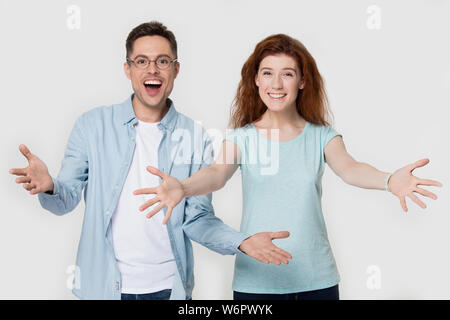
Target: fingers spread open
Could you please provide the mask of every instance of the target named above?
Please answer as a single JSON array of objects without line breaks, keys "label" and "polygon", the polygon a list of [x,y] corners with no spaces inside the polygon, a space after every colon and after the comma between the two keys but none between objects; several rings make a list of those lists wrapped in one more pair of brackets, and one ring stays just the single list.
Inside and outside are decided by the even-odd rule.
[{"label": "fingers spread open", "polygon": [[25,168],[12,168],[14,169],[10,169],[9,172],[10,174],[24,176],[27,174]]},{"label": "fingers spread open", "polygon": [[31,183],[26,183],[28,184],[23,184],[24,190],[25,188],[28,192],[29,191],[36,187],[35,185]]},{"label": "fingers spread open", "polygon": [[156,187],[154,188],[146,188],[138,189],[133,192],[134,195],[149,194],[155,194],[157,193],[157,189]]},{"label": "fingers spread open", "polygon": [[32,195],[40,193],[41,191],[40,189],[36,187],[37,188],[33,188],[32,191],[31,189],[29,193]]},{"label": "fingers spread open", "polygon": [[419,183],[420,185],[435,186],[442,187],[442,184],[439,182],[434,180],[426,179],[419,179]]},{"label": "fingers spread open", "polygon": [[147,218],[151,218],[152,216],[156,214],[167,205],[163,204],[159,204],[158,206],[146,215]]},{"label": "fingers spread open", "polygon": [[277,232],[272,232],[271,234],[271,238],[274,239],[286,238],[290,235],[288,231],[281,231]]},{"label": "fingers spread open", "polygon": [[162,179],[163,179],[165,174],[158,169],[154,167],[150,166],[147,166],[146,168],[148,172],[149,172],[160,177]]},{"label": "fingers spread open", "polygon": [[405,212],[409,211],[408,210],[407,205],[406,207],[406,202],[405,197],[401,197],[400,200],[401,207],[402,207]]},{"label": "fingers spread open", "polygon": [[15,181],[17,182],[15,183],[27,183],[31,182],[31,178],[30,177],[22,176],[18,178],[17,177]]},{"label": "fingers spread open", "polygon": [[157,196],[145,202],[139,209],[140,211],[144,211],[145,210],[156,203],[160,201],[159,196],[158,198]]},{"label": "fingers spread open", "polygon": [[260,253],[254,253],[256,254],[252,255],[254,258],[266,264],[269,264],[271,260],[266,257],[268,256]]},{"label": "fingers spread open", "polygon": [[426,205],[416,196],[412,193],[408,194],[408,197],[412,200],[418,205],[424,209],[426,208]]},{"label": "fingers spread open", "polygon": [[288,259],[292,259],[292,255],[288,252],[274,245],[274,249],[272,249],[284,257]]},{"label": "fingers spread open", "polygon": [[413,191],[416,192],[424,196],[431,198],[435,200],[437,199],[437,196],[433,193],[421,188],[417,188]]},{"label": "fingers spread open", "polygon": [[278,265],[282,264],[280,263],[288,264],[288,260],[282,255],[277,252],[276,250],[272,250],[267,253],[268,257],[269,258],[271,263]]},{"label": "fingers spread open", "polygon": [[410,170],[412,171],[417,168],[420,167],[422,167],[429,163],[429,159],[423,159],[419,160],[410,165]]},{"label": "fingers spread open", "polygon": [[163,224],[165,225],[168,221],[170,217],[172,212],[172,208],[170,207],[169,206],[166,212],[165,219],[164,217]]},{"label": "fingers spread open", "polygon": [[32,155],[29,149],[23,144],[22,143],[19,147],[19,151],[28,159],[26,160],[30,160],[32,156]]}]

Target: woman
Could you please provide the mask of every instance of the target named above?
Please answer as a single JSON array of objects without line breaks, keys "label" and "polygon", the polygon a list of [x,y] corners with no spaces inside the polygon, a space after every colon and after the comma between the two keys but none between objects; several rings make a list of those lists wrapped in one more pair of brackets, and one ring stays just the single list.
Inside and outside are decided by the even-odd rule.
[{"label": "woman", "polygon": [[[298,41],[286,35],[278,34],[268,37],[259,43],[242,68],[242,76],[235,99],[231,122],[234,130],[224,141],[219,156],[212,166],[203,169],[181,182],[154,168],[148,168],[150,172],[162,177],[162,184],[156,188],[136,190],[135,194],[152,193],[157,195],[140,207],[142,211],[159,202],[158,206],[146,216],[151,217],[164,207],[168,207],[164,223],[170,217],[171,211],[184,197],[209,193],[222,188],[239,166],[242,172],[243,208],[241,231],[251,234],[271,229],[289,230],[291,236],[283,242],[283,248],[292,254],[291,263],[279,266],[261,263],[243,254],[236,257],[233,287],[235,299],[339,299],[338,286],[339,276],[328,239],[321,207],[321,180],[326,162],[335,173],[347,183],[362,188],[387,190],[399,198],[402,208],[407,211],[405,200],[406,196],[425,209],[425,205],[413,192],[435,199],[437,195],[418,187],[418,185],[441,186],[437,181],[420,179],[412,175],[413,169],[426,165],[430,160],[424,159],[399,169],[392,174],[380,171],[367,164],[357,162],[347,153],[342,137],[328,123],[329,114],[324,86],[314,60],[305,47]],[[284,252],[276,249],[265,253],[287,263]]]}]

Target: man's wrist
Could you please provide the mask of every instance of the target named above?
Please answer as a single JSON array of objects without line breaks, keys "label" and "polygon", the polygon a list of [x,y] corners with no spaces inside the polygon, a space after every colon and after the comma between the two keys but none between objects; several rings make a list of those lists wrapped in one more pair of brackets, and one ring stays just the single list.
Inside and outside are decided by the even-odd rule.
[{"label": "man's wrist", "polygon": [[49,187],[46,189],[48,190],[43,192],[50,195],[53,195],[55,190],[55,183],[54,185],[53,179],[54,178],[50,177]]},{"label": "man's wrist", "polygon": [[245,247],[245,242],[252,236],[248,235],[245,239],[243,239],[238,247],[238,251],[239,249],[242,253],[246,253],[245,252],[242,248],[243,244]]}]

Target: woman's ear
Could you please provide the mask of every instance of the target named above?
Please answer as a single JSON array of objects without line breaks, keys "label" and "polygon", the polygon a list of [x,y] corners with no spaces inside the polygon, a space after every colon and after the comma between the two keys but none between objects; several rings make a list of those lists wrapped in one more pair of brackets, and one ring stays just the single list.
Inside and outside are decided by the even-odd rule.
[{"label": "woman's ear", "polygon": [[258,73],[257,75],[256,73],[255,78],[255,83],[258,88],[259,86]]},{"label": "woman's ear", "polygon": [[299,89],[302,90],[304,88],[305,84],[305,80],[303,77],[299,84]]}]

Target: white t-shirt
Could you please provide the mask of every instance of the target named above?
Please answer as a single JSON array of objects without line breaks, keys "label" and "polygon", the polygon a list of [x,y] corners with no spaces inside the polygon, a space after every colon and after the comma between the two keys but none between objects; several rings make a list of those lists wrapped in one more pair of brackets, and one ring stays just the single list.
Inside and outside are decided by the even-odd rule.
[{"label": "white t-shirt", "polygon": [[158,168],[158,149],[162,137],[162,133],[157,126],[158,123],[149,123],[138,121],[136,128],[136,145],[131,165],[119,199],[118,205],[112,219],[112,231],[114,251],[117,262],[122,278],[122,293],[140,294],[149,293],[172,288],[176,265],[170,243],[166,226],[162,224],[164,214],[162,210],[148,220],[145,215],[153,209],[158,203],[143,212],[139,211],[139,206],[156,195],[134,195],[133,191],[141,188],[154,187],[160,184],[159,177],[151,174],[145,168],[150,165]]}]

